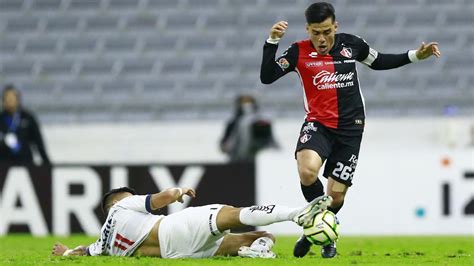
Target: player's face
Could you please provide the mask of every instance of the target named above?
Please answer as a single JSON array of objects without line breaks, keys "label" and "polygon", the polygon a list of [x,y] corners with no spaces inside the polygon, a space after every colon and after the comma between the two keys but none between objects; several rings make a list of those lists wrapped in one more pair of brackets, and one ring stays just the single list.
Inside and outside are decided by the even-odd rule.
[{"label": "player's face", "polygon": [[306,29],[308,33],[310,39],[318,54],[324,55],[328,54],[332,47],[333,47],[335,38],[335,34],[337,30],[337,22],[333,22],[332,18],[328,18],[320,23],[315,23],[307,24]]},{"label": "player's face", "polygon": [[13,91],[7,91],[6,93],[5,91],[3,106],[6,111],[11,113],[16,112],[17,109],[19,104],[17,94]]}]

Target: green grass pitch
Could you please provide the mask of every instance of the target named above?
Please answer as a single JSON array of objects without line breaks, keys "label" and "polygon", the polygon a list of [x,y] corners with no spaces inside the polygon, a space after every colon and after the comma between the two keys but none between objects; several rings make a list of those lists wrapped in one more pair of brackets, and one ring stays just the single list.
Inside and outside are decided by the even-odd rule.
[{"label": "green grass pitch", "polygon": [[48,237],[36,238],[26,235],[10,235],[0,238],[0,265],[174,265],[253,265],[257,266],[264,265],[274,266],[279,265],[408,265],[474,265],[474,238],[470,236],[435,236],[397,237],[359,237],[343,236],[338,243],[338,256],[333,259],[321,259],[319,252],[319,248],[314,245],[310,254],[304,258],[300,259],[292,257],[292,249],[297,236],[277,236],[277,242],[274,248],[278,258],[273,260],[226,257],[220,257],[209,259],[180,259],[176,260],[145,257],[120,258],[112,257],[54,257],[50,255],[51,247],[57,240],[71,247],[81,244],[87,244],[93,242],[94,238],[77,235],[65,238]]}]

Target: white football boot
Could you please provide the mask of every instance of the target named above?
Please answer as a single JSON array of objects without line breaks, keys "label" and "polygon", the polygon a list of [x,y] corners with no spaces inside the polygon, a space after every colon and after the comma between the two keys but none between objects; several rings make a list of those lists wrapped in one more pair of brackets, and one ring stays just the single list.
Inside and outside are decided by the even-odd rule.
[{"label": "white football boot", "polygon": [[249,258],[262,258],[269,259],[276,258],[276,254],[272,251],[271,250],[267,251],[258,251],[251,248],[247,246],[243,246],[238,249],[238,254],[240,257]]},{"label": "white football boot", "polygon": [[316,213],[326,210],[333,200],[331,196],[325,195],[318,197],[311,201],[303,210],[303,211],[296,215],[293,219],[294,222],[303,227],[309,225],[309,224]]}]

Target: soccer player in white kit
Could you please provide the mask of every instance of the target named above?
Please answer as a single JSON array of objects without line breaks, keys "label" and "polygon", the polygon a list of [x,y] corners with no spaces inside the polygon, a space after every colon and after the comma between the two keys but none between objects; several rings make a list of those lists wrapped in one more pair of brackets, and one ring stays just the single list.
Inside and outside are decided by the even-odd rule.
[{"label": "soccer player in white kit", "polygon": [[184,195],[194,198],[196,194],[194,190],[189,188],[170,188],[155,194],[137,195],[133,189],[126,187],[111,190],[105,194],[102,200],[102,207],[107,216],[99,238],[96,242],[88,246],[81,246],[71,249],[60,243],[55,244],[52,251],[52,255],[63,256],[69,256],[73,255],[84,256],[108,255],[113,256],[152,256],[166,258],[205,258],[215,256],[232,256],[270,258],[274,258],[275,254],[271,250],[275,240],[273,235],[264,231],[258,231],[236,234],[229,233],[230,229],[234,229],[248,225],[253,226],[261,226],[284,221],[293,221],[301,226],[307,224],[316,213],[327,208],[333,199],[329,196],[322,196],[314,200],[304,207],[292,208],[280,205],[263,205],[241,208],[218,204],[207,205],[198,207],[190,207],[167,216],[150,214],[152,211],[162,208],[176,201],[183,202]]}]

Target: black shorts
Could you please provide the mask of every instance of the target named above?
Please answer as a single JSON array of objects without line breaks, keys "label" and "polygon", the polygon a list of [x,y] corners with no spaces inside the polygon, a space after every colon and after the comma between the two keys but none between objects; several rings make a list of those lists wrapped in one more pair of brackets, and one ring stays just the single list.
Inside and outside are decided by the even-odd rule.
[{"label": "black shorts", "polygon": [[298,151],[305,149],[313,150],[317,152],[324,163],[326,160],[323,176],[327,178],[330,176],[337,181],[351,187],[353,177],[357,164],[361,141],[362,139],[362,131],[358,134],[350,135],[338,134],[335,130],[329,129],[317,122],[305,122],[301,129],[299,138],[296,147],[295,156]]}]

